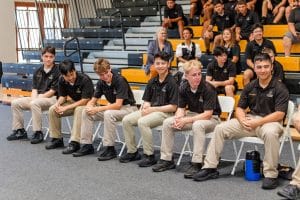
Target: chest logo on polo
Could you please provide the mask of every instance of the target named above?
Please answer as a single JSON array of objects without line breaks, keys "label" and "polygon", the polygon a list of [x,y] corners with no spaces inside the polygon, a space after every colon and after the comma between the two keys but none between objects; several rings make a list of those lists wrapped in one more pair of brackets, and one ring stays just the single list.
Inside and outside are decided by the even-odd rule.
[{"label": "chest logo on polo", "polygon": [[228,72],[227,68],[224,68],[223,73],[228,73]]},{"label": "chest logo on polo", "polygon": [[117,92],[114,88],[113,93],[115,96],[117,93]]},{"label": "chest logo on polo", "polygon": [[199,102],[203,102],[203,96],[200,96],[199,98]]},{"label": "chest logo on polo", "polygon": [[245,19],[248,21],[250,21],[250,16],[249,16]]},{"label": "chest logo on polo", "polygon": [[254,92],[248,94],[250,95],[248,96],[252,97],[256,97],[258,95]]},{"label": "chest logo on polo", "polygon": [[164,86],[163,87],[161,91],[162,92],[166,92],[166,85]]},{"label": "chest logo on polo", "polygon": [[229,17],[227,15],[225,19],[227,21],[229,21]]},{"label": "chest logo on polo", "polygon": [[53,79],[53,75],[51,74],[48,78],[48,79],[52,80]]},{"label": "chest logo on polo", "polygon": [[275,95],[273,95],[273,91],[269,91],[266,95],[266,96],[271,98]]},{"label": "chest logo on polo", "polygon": [[76,91],[76,93],[81,93],[81,89],[79,88],[77,88]]}]

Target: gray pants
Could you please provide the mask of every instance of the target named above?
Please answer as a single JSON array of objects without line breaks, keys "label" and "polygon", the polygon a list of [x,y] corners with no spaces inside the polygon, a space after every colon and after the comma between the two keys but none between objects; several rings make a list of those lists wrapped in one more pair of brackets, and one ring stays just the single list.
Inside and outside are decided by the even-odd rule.
[{"label": "gray pants", "polygon": [[56,103],[56,97],[46,98],[37,98],[33,99],[30,97],[22,97],[24,98],[19,98],[12,101],[11,105],[12,117],[12,130],[16,130],[19,129],[24,128],[24,120],[23,111],[26,110],[31,110],[32,116],[32,121],[33,131],[41,131],[42,129],[42,112],[49,109],[49,107]]},{"label": "gray pants", "polygon": [[[197,163],[201,163],[203,162],[203,158],[205,143],[205,133],[208,133],[213,131],[215,127],[219,122],[219,118],[217,116],[213,116],[210,120],[198,120],[193,123],[186,124],[182,129],[183,131],[186,130],[192,130],[193,134],[193,153],[192,162]],[[171,161],[172,157],[173,148],[174,142],[174,137],[177,129],[174,129],[172,126],[174,119],[174,117],[171,117],[164,120],[163,125],[162,135],[161,152],[161,159],[164,160]],[[191,116],[196,115],[199,113],[190,113],[187,115]]]},{"label": "gray pants", "polygon": [[114,146],[114,145],[116,138],[116,128],[117,122],[122,120],[124,116],[128,114],[137,110],[136,106],[125,105],[127,106],[121,106],[123,107],[119,110],[108,110],[96,113],[97,114],[91,115],[87,114],[85,110],[83,110],[82,115],[82,119],[81,136],[80,143],[83,144],[92,144],[93,130],[94,121],[103,121],[104,123],[104,128],[103,145],[106,146]]},{"label": "gray pants", "polygon": [[127,148],[127,152],[129,153],[133,153],[137,151],[137,147],[135,139],[135,126],[138,126],[140,132],[142,137],[144,154],[148,155],[152,155],[154,153],[153,144],[152,130],[151,129],[160,125],[162,125],[164,119],[165,119],[170,116],[171,116],[171,113],[158,112],[154,112],[144,116],[141,115],[141,111],[137,111],[125,116],[122,121],[123,127],[123,131],[125,136],[125,140]]},{"label": "gray pants", "polygon": [[[204,163],[204,168],[216,168],[219,162],[219,158],[221,153],[223,149],[225,139],[236,139],[244,137],[257,137],[261,138],[264,142],[265,148],[265,154],[263,162],[263,172],[265,177],[272,178],[277,178],[278,174],[277,166],[278,166],[279,155],[279,151],[280,145],[279,138],[283,132],[283,127],[279,122],[275,122],[267,123],[263,125],[258,127],[254,130],[250,131],[245,130],[242,126],[237,119],[233,119],[229,121],[216,126],[213,137],[210,142],[207,150],[207,154]],[[248,117],[257,118],[261,118],[258,116],[252,116],[252,115]]]}]

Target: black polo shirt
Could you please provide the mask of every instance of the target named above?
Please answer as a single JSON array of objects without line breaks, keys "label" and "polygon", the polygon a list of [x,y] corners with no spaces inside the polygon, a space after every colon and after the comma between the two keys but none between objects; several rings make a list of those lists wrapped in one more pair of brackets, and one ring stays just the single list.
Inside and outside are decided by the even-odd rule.
[{"label": "black polo shirt", "polygon": [[207,68],[207,72],[206,75],[212,77],[214,81],[225,81],[229,79],[229,77],[235,77],[236,75],[236,68],[234,63],[233,63],[229,60],[226,61],[223,67],[219,67],[219,66],[216,60],[213,60],[212,62],[208,64]]},{"label": "black polo shirt", "polygon": [[215,12],[213,13],[212,18],[210,25],[214,26],[216,25],[218,29],[218,33],[221,33],[225,28],[229,28],[233,26],[235,23],[235,17],[234,12],[228,12],[226,10],[222,16]]},{"label": "black polo shirt", "polygon": [[272,78],[268,86],[264,89],[260,87],[258,79],[254,80],[245,86],[243,90],[239,100],[238,107],[245,109],[249,107],[251,114],[258,115],[263,117],[272,113],[276,111],[287,112],[289,97],[289,93],[287,89],[283,83],[275,78]]},{"label": "black polo shirt", "polygon": [[252,31],[252,26],[257,23],[260,23],[259,19],[256,13],[248,10],[245,16],[244,16],[241,14],[237,14],[235,19],[235,23],[237,27],[240,27],[241,31],[241,35],[250,35]]},{"label": "black polo shirt", "polygon": [[74,85],[72,85],[66,81],[64,80],[63,76],[60,76],[59,80],[59,84],[58,91],[59,96],[63,96],[64,97],[68,96],[72,98],[72,100],[77,101],[81,100],[82,99],[88,99],[92,97],[94,92],[94,87],[91,79],[87,75],[80,73],[76,72],[77,76]]},{"label": "black polo shirt", "polygon": [[51,89],[57,92],[58,90],[58,82],[60,74],[59,67],[56,65],[53,66],[51,70],[47,73],[44,70],[44,66],[42,65],[41,67],[36,70],[33,76],[33,82],[32,89],[36,89],[38,93],[38,94],[42,94],[50,90]]},{"label": "black polo shirt", "polygon": [[277,78],[282,81],[284,82],[285,79],[284,74],[283,66],[279,62],[275,60],[273,64],[273,77]]},{"label": "black polo shirt", "polygon": [[233,56],[237,56],[238,58],[238,62],[234,65],[236,65],[236,74],[238,74],[242,71],[240,61],[240,45],[238,44],[234,44],[230,47],[225,47],[227,51],[227,55],[229,60],[232,60]]},{"label": "black polo shirt", "polygon": [[293,9],[292,10],[290,14],[288,19],[288,23],[293,23],[297,32],[300,32],[300,7],[297,7]]},{"label": "black polo shirt", "polygon": [[190,111],[198,113],[202,113],[207,110],[213,110],[213,115],[219,115],[221,112],[218,100],[217,93],[214,87],[203,79],[202,79],[197,89],[197,90],[198,91],[192,92],[189,84],[188,81],[183,81],[179,88],[179,96],[178,107],[181,108],[185,108],[187,107]]},{"label": "black polo shirt", "polygon": [[246,47],[245,54],[246,59],[251,59],[253,61],[255,56],[260,53],[261,53],[264,48],[268,48],[273,50],[275,56],[276,54],[276,50],[274,46],[273,42],[265,38],[263,38],[263,41],[261,45],[258,44],[255,40],[248,42]]},{"label": "black polo shirt", "polygon": [[95,99],[96,98],[100,98],[103,94],[105,97],[111,104],[116,102],[116,99],[123,99],[123,105],[134,105],[135,103],[134,97],[131,89],[126,79],[122,76],[113,72],[112,71],[113,74],[111,84],[107,84],[105,81],[101,80],[98,81],[96,86],[96,90],[94,94]]},{"label": "black polo shirt", "polygon": [[183,20],[184,15],[183,10],[181,6],[182,5],[176,4],[175,4],[174,8],[170,9],[166,6],[165,5],[164,14],[164,18],[168,18],[173,19],[180,17],[182,17]]},{"label": "black polo shirt", "polygon": [[143,98],[144,101],[150,102],[151,106],[162,106],[170,104],[175,105],[177,105],[178,101],[178,87],[176,83],[176,82],[171,74],[168,74],[165,79],[161,84],[159,80],[158,76],[155,77],[149,80],[144,93]]}]

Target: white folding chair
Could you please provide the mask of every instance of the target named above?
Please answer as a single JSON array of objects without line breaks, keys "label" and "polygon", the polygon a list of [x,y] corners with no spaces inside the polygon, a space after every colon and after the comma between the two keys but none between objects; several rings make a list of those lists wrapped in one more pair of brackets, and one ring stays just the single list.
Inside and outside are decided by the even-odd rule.
[{"label": "white folding chair", "polygon": [[[279,155],[281,155],[282,149],[285,141],[289,141],[292,153],[294,164],[296,167],[296,162],[295,153],[293,145],[293,143],[290,132],[290,127],[295,107],[294,103],[291,101],[289,101],[288,105],[288,109],[286,117],[287,123],[282,135],[280,138],[280,144]],[[241,143],[233,168],[231,172],[231,175],[234,175],[236,168],[239,162],[246,159],[241,159],[240,156],[244,146],[244,142],[245,143],[264,144],[264,141],[261,139],[257,137],[244,137],[237,140],[241,142]]]},{"label": "white folding chair", "polygon": [[[142,98],[144,93],[144,90],[132,90],[134,97],[137,106],[141,106],[143,102]],[[93,139],[93,140],[97,137],[102,139],[103,138],[103,128],[104,124],[103,121],[99,121],[99,123],[94,134]],[[116,138],[115,142],[123,144],[122,145],[122,147],[118,156],[121,156],[124,150],[126,145],[124,141],[122,140],[121,139],[120,134],[117,128],[116,130],[116,134],[117,138]],[[101,141],[97,147],[97,151],[99,151],[103,143],[101,139]],[[117,124],[117,126],[122,126],[122,121],[118,121]]]},{"label": "white folding chair", "polygon": [[[235,103],[235,99],[231,97],[227,96],[218,96],[218,100],[220,105],[221,111],[223,113],[228,113],[227,117],[227,121],[230,120],[231,117],[234,110]],[[190,136],[193,136],[193,134],[192,130],[188,130],[186,131],[179,131],[182,132],[184,135],[185,133],[185,141],[180,154],[179,158],[177,162],[177,165],[180,165],[181,160],[184,154],[187,154],[192,155],[193,151],[192,153],[191,146],[189,140]],[[213,134],[213,132],[206,134],[206,138],[212,138]],[[236,157],[237,155],[236,145],[234,141],[233,140],[233,145],[235,153]]]},{"label": "white folding chair", "polygon": [[[45,131],[44,140],[46,140],[49,134],[49,126],[42,126],[42,129],[46,130]],[[29,121],[25,129],[26,131],[27,132],[28,132],[30,127],[32,127],[32,116],[31,116]],[[48,119],[48,110],[46,110],[42,112],[42,117],[46,117],[45,118],[48,124],[49,120]]]}]

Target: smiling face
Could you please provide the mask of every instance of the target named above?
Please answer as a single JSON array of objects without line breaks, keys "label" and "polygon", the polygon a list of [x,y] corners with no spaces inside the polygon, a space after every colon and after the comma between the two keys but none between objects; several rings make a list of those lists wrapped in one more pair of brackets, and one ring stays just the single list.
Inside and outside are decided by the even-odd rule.
[{"label": "smiling face", "polygon": [[222,37],[225,42],[230,42],[232,38],[232,35],[230,31],[228,30],[224,30],[222,34]]},{"label": "smiling face", "polygon": [[110,69],[106,71],[101,73],[100,72],[96,72],[97,76],[98,75],[100,79],[101,80],[107,83],[111,83],[112,79],[112,76],[111,69]]},{"label": "smiling face", "polygon": [[161,74],[168,73],[169,63],[169,62],[164,60],[159,57],[158,57],[156,58],[155,58],[154,62],[154,66],[158,74]]},{"label": "smiling face", "polygon": [[227,60],[227,54],[225,53],[222,54],[218,56],[215,56],[215,58],[219,66],[223,66],[224,64]]},{"label": "smiling face", "polygon": [[271,60],[257,60],[256,62],[255,60],[254,66],[254,70],[258,78],[259,79],[263,81],[267,81],[267,80],[272,78],[272,74],[273,66],[271,62],[269,61]]},{"label": "smiling face", "polygon": [[256,27],[253,31],[253,36],[255,40],[262,40],[263,38],[263,31],[259,26],[257,29]]},{"label": "smiling face", "polygon": [[167,30],[164,28],[162,28],[157,34],[157,39],[160,40],[166,40],[167,38]]}]

